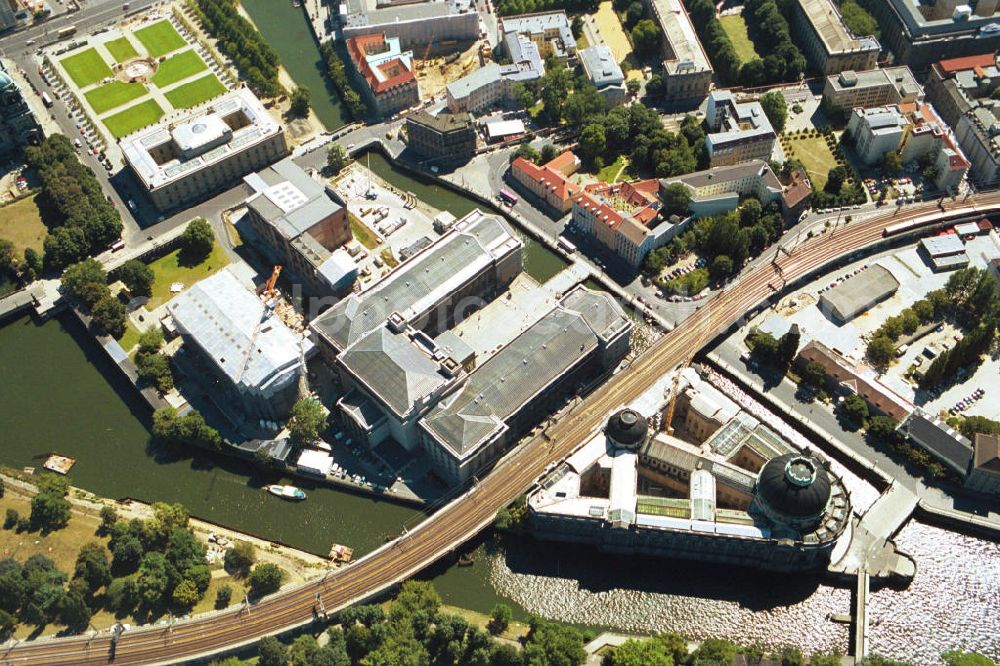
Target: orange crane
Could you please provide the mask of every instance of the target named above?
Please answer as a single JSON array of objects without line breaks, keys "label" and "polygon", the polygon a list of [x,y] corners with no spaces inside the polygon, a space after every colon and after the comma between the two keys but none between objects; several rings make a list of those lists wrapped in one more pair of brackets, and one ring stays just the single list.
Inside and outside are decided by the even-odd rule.
[{"label": "orange crane", "polygon": [[252,333],[236,379],[236,384],[240,381],[247,368],[249,360],[251,357],[255,342],[263,324],[273,313],[274,307],[270,302],[275,292],[275,286],[282,269],[282,265],[275,265],[271,276],[265,284],[261,292],[261,296],[264,302],[264,308],[260,319],[257,323]]}]

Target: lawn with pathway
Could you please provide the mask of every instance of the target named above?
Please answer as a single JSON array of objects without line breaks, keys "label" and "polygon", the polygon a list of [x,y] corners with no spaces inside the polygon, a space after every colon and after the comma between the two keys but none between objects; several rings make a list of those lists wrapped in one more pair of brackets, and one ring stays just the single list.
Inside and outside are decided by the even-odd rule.
[{"label": "lawn with pathway", "polygon": [[749,36],[746,23],[741,14],[731,14],[720,17],[719,21],[728,36],[735,50],[740,63],[746,63],[761,57],[757,52],[753,43]]},{"label": "lawn with pathway", "polygon": [[94,48],[90,48],[84,51],[60,60],[60,64],[78,88],[82,88],[102,80],[112,75],[111,69]]},{"label": "lawn with pathway", "polygon": [[118,64],[139,56],[139,53],[127,38],[125,36],[105,42],[104,46],[115,59]]},{"label": "lawn with pathway", "polygon": [[787,136],[783,137],[790,154],[786,154],[786,158],[793,158],[802,162],[806,169],[809,177],[816,188],[823,189],[827,181],[829,170],[838,165],[838,161],[828,145],[824,136],[807,137],[801,136]]},{"label": "lawn with pathway", "polygon": [[127,83],[120,81],[115,81],[87,91],[84,95],[95,113],[100,114],[146,95],[147,90],[142,83]]},{"label": "lawn with pathway", "polygon": [[151,57],[158,57],[183,47],[187,43],[177,32],[168,20],[163,20],[136,31],[133,34],[143,45]]},{"label": "lawn with pathway", "polygon": [[120,138],[154,123],[164,115],[164,111],[154,99],[148,99],[101,120],[115,138]]},{"label": "lawn with pathway", "polygon": [[163,94],[175,109],[184,109],[192,107],[218,96],[226,92],[226,88],[213,73],[185,84]]},{"label": "lawn with pathway", "polygon": [[208,68],[199,56],[192,48],[172,56],[160,64],[156,74],[152,76],[152,81],[156,86],[163,88],[171,84],[187,78]]}]

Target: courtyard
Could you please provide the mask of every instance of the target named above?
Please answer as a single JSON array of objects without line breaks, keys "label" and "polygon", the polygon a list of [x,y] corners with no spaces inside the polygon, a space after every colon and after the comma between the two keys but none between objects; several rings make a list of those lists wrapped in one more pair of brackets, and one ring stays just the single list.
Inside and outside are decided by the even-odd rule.
[{"label": "courtyard", "polygon": [[781,142],[786,158],[799,160],[804,166],[812,183],[816,188],[821,189],[827,184],[829,170],[838,165],[850,167],[847,163],[837,159],[826,138],[822,133],[818,135],[808,132],[800,134],[782,134]]},{"label": "courtyard", "polygon": [[57,57],[48,56],[53,65],[64,73],[64,79],[94,120],[104,126],[111,138],[115,140],[155,123],[173,111],[194,107],[226,92],[226,87],[210,69],[209,65],[199,52],[199,47],[188,42],[168,19],[158,18],[135,27],[120,27],[91,37],[85,50]]},{"label": "courtyard", "polygon": [[735,50],[740,63],[747,63],[760,56],[757,52],[753,43],[749,36],[746,23],[741,13],[731,13],[720,17],[719,20],[723,28],[730,40]]}]

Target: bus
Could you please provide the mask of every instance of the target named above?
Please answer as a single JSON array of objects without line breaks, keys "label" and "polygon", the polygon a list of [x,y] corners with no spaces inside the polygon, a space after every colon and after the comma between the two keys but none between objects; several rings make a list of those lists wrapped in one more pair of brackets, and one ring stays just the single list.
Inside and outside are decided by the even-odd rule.
[{"label": "bus", "polygon": [[568,254],[572,254],[576,252],[577,248],[573,243],[564,237],[560,236],[558,240],[558,246],[562,249]]},{"label": "bus", "polygon": [[499,196],[503,201],[513,207],[518,201],[518,196],[509,190],[505,188],[501,188],[499,191]]},{"label": "bus", "polygon": [[75,25],[70,25],[72,26],[67,26],[58,30],[57,35],[60,39],[67,37],[71,35],[75,34],[77,29]]},{"label": "bus", "polygon": [[52,107],[54,102],[47,92],[41,92],[41,98],[45,107],[50,108]]}]

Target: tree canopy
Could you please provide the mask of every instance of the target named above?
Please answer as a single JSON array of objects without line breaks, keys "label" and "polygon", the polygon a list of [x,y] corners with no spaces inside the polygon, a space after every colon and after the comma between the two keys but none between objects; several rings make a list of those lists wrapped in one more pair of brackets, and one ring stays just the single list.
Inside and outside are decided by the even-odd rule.
[{"label": "tree canopy", "polygon": [[326,429],[328,416],[327,411],[318,400],[307,397],[296,401],[292,407],[289,428],[292,437],[300,442],[310,442],[316,440],[321,432]]}]

